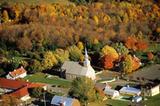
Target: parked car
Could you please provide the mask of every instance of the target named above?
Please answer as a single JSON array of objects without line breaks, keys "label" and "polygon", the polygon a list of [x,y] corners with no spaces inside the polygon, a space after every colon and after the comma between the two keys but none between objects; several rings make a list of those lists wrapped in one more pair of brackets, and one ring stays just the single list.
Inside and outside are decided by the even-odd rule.
[{"label": "parked car", "polygon": [[136,102],[137,103],[141,101],[142,101],[142,97],[140,96],[135,96],[132,98],[132,102]]}]

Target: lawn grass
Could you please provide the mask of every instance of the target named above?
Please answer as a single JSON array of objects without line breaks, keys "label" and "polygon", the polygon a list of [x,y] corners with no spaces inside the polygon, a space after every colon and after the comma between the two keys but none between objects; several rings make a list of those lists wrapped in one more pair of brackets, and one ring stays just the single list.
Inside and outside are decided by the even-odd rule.
[{"label": "lawn grass", "polygon": [[157,95],[152,97],[149,97],[147,101],[145,101],[145,104],[148,106],[159,106],[160,104],[160,94]]},{"label": "lawn grass", "polygon": [[129,103],[125,101],[115,100],[111,99],[107,99],[106,101],[99,102],[95,102],[89,103],[89,105],[87,106],[128,106]]},{"label": "lawn grass", "polygon": [[37,82],[50,84],[59,86],[64,87],[69,87],[71,82],[71,81],[66,80],[58,77],[57,76],[53,76],[49,75],[51,77],[46,77],[49,76],[42,73],[37,73],[35,74],[29,75],[24,78],[25,79],[29,81],[30,82]]}]

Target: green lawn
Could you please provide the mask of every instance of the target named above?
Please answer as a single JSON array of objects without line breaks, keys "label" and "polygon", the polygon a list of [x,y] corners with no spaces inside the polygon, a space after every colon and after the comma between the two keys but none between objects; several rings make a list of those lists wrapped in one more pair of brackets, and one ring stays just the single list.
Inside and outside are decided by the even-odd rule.
[{"label": "green lawn", "polygon": [[116,106],[128,106],[128,102],[124,101],[117,100],[107,99],[106,101],[100,102],[94,102],[89,104],[88,106],[111,106],[109,105]]},{"label": "green lawn", "polygon": [[159,106],[160,104],[160,94],[157,95],[152,97],[149,97],[147,101],[145,101],[145,104],[148,106]]},{"label": "green lawn", "polygon": [[47,77],[49,76],[42,73],[37,73],[35,74],[29,75],[23,79],[29,80],[31,82],[37,82],[51,84],[64,87],[69,87],[71,82],[71,81],[66,80],[58,77],[57,76],[53,76],[49,75],[51,77]]}]

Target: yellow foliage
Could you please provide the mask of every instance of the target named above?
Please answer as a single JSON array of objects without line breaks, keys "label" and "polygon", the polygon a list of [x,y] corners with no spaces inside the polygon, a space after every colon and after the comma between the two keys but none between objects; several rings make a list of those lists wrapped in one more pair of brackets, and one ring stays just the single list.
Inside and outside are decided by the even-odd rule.
[{"label": "yellow foliage", "polygon": [[93,41],[93,44],[98,44],[99,42],[97,38],[96,37]]},{"label": "yellow foliage", "polygon": [[98,25],[99,24],[99,20],[97,16],[95,15],[93,18],[96,24]]},{"label": "yellow foliage", "polygon": [[156,30],[156,32],[160,33],[160,28],[159,26]]},{"label": "yellow foliage", "polygon": [[79,41],[77,45],[78,48],[82,51],[84,48],[83,43]]},{"label": "yellow foliage", "polygon": [[119,57],[118,53],[117,52],[113,47],[107,45],[103,47],[101,53],[102,51],[102,56],[106,55],[110,55],[111,56],[115,59],[118,59]]}]

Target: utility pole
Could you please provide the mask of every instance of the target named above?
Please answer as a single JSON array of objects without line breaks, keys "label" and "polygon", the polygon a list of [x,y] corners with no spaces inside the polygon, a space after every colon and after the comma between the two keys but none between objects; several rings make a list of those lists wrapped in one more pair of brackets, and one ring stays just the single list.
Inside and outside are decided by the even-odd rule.
[{"label": "utility pole", "polygon": [[44,98],[44,106],[46,106],[45,94],[45,90],[43,94]]}]

